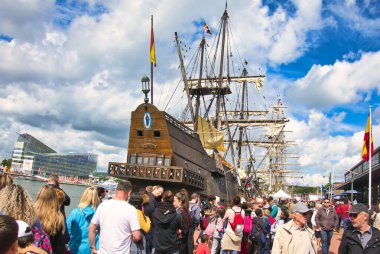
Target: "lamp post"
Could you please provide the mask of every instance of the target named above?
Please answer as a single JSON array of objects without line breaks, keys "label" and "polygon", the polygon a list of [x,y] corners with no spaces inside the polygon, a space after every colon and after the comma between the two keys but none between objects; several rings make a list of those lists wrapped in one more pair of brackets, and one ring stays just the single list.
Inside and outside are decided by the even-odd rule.
[{"label": "lamp post", "polygon": [[354,178],[354,174],[359,174],[359,173],[351,171],[351,170],[346,171],[351,173],[351,204],[353,201],[353,188]]},{"label": "lamp post", "polygon": [[142,91],[145,95],[144,101],[146,105],[149,101],[148,94],[150,91],[150,86],[149,84],[150,80],[145,74],[144,76],[141,80],[142,86]]}]

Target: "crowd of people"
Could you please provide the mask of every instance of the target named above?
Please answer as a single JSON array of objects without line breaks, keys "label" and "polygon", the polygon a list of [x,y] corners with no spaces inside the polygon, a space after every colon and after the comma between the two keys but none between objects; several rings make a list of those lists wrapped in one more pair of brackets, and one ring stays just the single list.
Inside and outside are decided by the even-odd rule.
[{"label": "crowd of people", "polygon": [[281,254],[325,254],[329,253],[331,239],[334,231],[344,230],[339,248],[339,254],[368,253],[380,253],[380,214],[369,210],[364,204],[350,205],[348,200],[332,203],[330,199],[314,202],[304,202],[297,200],[275,200],[271,196],[247,200],[236,195],[229,204],[211,195],[205,200],[197,193],[188,193],[186,189],[182,189],[177,192],[166,190],[161,186],[149,186],[136,192],[132,192],[132,184],[128,181],[119,181],[113,199],[105,200],[105,189],[100,187],[89,187],[85,189],[77,206],[66,217],[65,208],[71,201],[69,196],[60,188],[57,176],[52,175],[47,184],[41,187],[34,202],[26,190],[21,186],[13,183],[12,178],[6,175],[0,175],[0,253],[34,253],[47,254],[87,253],[178,254],[207,254],[211,253],[234,254]]}]

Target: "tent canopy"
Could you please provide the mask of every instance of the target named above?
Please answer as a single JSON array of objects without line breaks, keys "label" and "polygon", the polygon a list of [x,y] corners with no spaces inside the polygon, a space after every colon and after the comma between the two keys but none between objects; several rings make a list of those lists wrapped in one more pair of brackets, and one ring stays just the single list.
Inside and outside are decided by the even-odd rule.
[{"label": "tent canopy", "polygon": [[341,192],[341,196],[343,194],[356,194],[361,193],[355,190],[348,190],[342,193]]},{"label": "tent canopy", "polygon": [[278,193],[273,194],[273,197],[276,198],[288,198],[292,197],[290,195],[286,193],[282,190],[282,189],[277,192]]}]

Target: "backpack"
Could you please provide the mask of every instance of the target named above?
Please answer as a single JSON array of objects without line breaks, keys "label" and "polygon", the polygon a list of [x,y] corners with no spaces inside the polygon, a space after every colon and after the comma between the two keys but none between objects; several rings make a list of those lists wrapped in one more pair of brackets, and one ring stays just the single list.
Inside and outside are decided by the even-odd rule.
[{"label": "backpack", "polygon": [[243,232],[248,233],[250,233],[252,229],[252,217],[249,215],[245,215],[244,219],[244,223]]},{"label": "backpack", "polygon": [[254,220],[252,225],[252,230],[250,236],[251,239],[261,239],[261,235],[262,231],[261,227],[259,223],[259,220],[262,220],[262,218],[257,218],[259,219]]},{"label": "backpack", "polygon": [[230,226],[233,231],[235,231],[238,227],[238,230],[240,225],[240,229],[241,231],[241,227],[244,223],[244,217],[243,219],[241,212],[242,212],[242,208],[239,212],[234,211],[236,210],[230,209],[234,212],[235,216],[234,214],[234,219],[232,223],[230,221]]},{"label": "backpack", "polygon": [[200,224],[200,226],[201,230],[205,230],[207,228],[209,221],[209,217],[211,216],[205,216],[202,220]]},{"label": "backpack", "polygon": [[211,219],[206,228],[204,231],[204,234],[209,235],[207,236],[212,237],[214,235],[217,219]]}]

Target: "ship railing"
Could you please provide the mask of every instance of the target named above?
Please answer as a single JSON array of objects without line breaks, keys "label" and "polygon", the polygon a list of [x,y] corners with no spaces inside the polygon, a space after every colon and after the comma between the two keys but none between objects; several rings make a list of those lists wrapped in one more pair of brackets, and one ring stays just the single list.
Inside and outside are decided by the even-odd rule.
[{"label": "ship railing", "polygon": [[165,116],[166,120],[181,130],[190,135],[197,138],[197,134],[193,132],[193,130],[186,126],[176,119],[170,115],[166,113],[165,112]]},{"label": "ship railing", "polygon": [[204,189],[206,179],[201,175],[181,167],[169,166],[140,165],[124,163],[110,162],[108,169],[108,174],[115,177],[126,178],[130,178],[160,181],[173,182],[181,183],[199,188]]}]

